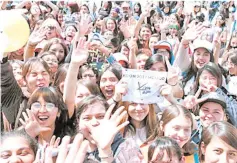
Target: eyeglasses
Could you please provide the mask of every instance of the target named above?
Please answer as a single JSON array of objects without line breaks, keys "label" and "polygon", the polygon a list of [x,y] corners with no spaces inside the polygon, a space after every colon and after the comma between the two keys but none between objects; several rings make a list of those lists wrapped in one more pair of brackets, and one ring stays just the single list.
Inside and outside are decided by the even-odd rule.
[{"label": "eyeglasses", "polygon": [[31,105],[31,109],[34,111],[37,111],[42,108],[42,106],[46,108],[47,111],[51,111],[55,108],[55,104],[51,103],[47,103],[44,105],[40,104],[42,103],[36,102]]},{"label": "eyeglasses", "polygon": [[51,30],[55,29],[57,27],[51,26],[47,26],[47,28],[49,28]]}]

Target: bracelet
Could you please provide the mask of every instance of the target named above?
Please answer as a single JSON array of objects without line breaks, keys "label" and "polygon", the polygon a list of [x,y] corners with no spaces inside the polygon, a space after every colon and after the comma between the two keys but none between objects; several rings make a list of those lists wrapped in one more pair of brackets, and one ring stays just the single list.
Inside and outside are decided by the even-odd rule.
[{"label": "bracelet", "polygon": [[113,152],[112,149],[110,154],[106,156],[101,156],[99,153],[99,156],[101,160],[106,159],[113,157]]}]

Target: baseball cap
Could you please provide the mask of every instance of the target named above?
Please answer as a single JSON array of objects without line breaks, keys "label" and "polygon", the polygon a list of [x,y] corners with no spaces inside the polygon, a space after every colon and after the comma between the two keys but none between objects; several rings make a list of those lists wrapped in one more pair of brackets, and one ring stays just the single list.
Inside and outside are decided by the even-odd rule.
[{"label": "baseball cap", "polygon": [[124,54],[120,53],[115,53],[111,56],[113,56],[117,62],[122,61],[124,61],[128,63],[128,59]]},{"label": "baseball cap", "polygon": [[198,39],[193,42],[194,47],[194,51],[199,48],[205,48],[208,52],[212,53],[213,49],[213,47],[212,43],[206,40],[205,40]]},{"label": "baseball cap", "polygon": [[168,41],[163,40],[159,41],[155,46],[154,44],[154,49],[165,49],[169,51],[170,52],[172,52],[172,46]]},{"label": "baseball cap", "polygon": [[208,99],[199,104],[200,107],[204,104],[208,102],[214,102],[220,104],[225,110],[226,108],[226,101],[223,95],[219,94],[216,92],[210,92],[210,93],[203,95],[202,98],[206,98]]}]

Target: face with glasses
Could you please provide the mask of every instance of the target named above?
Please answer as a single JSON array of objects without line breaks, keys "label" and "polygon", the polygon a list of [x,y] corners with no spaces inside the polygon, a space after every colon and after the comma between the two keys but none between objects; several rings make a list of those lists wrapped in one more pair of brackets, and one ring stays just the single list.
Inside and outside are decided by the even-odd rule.
[{"label": "face with glasses", "polygon": [[56,56],[57,55],[47,55],[41,58],[47,63],[50,68],[51,72],[54,73],[57,71],[58,67],[58,60]]},{"label": "face with glasses", "polygon": [[90,80],[91,82],[96,83],[97,79],[96,80],[96,75],[93,71],[92,69],[88,69],[82,73],[82,79]]},{"label": "face with glasses", "polygon": [[60,113],[59,114],[58,109],[54,103],[45,101],[45,99],[41,96],[40,96],[37,101],[33,102],[31,105],[31,109],[36,118],[40,125],[46,127],[50,127],[54,128],[55,124],[56,118]]},{"label": "face with glasses", "polygon": [[46,36],[48,40],[52,38],[56,37],[56,27],[51,25],[49,25],[45,27],[46,32]]}]

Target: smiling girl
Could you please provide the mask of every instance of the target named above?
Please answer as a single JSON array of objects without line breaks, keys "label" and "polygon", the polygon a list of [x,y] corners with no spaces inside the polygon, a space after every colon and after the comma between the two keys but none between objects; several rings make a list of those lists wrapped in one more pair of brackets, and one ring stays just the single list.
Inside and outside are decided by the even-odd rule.
[{"label": "smiling girl", "polygon": [[195,151],[196,146],[192,143],[190,142],[191,134],[191,133],[193,129],[193,119],[191,113],[186,109],[178,105],[173,105],[164,110],[164,111],[160,120],[160,122],[153,133],[141,147],[146,147],[142,149],[144,157],[146,158],[148,153],[147,152],[146,146],[153,142],[157,137],[162,136],[166,136],[171,138],[177,142],[179,146],[182,150],[184,154],[187,158],[188,159],[190,158],[194,160],[196,156],[197,155],[193,155]]},{"label": "smiling girl", "polygon": [[215,122],[203,131],[202,137],[201,141],[199,145],[199,159],[201,163],[236,163],[237,161],[237,129],[233,126],[230,124],[226,122]]},{"label": "smiling girl", "polygon": [[157,118],[155,112],[154,107],[152,104],[148,105],[149,104],[143,104],[127,102],[122,102],[121,106],[124,106],[126,111],[128,112],[128,120],[130,123],[124,130],[124,136],[125,138],[129,138],[132,137],[138,145],[139,145],[143,144],[148,137],[150,137],[158,122],[157,123]]}]

